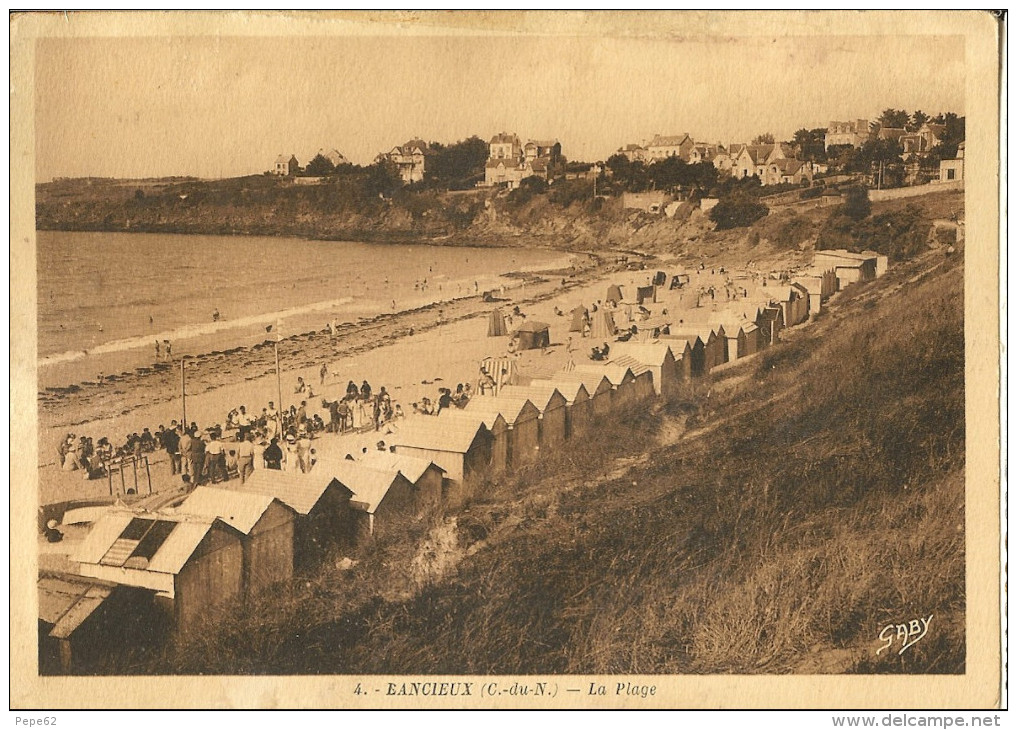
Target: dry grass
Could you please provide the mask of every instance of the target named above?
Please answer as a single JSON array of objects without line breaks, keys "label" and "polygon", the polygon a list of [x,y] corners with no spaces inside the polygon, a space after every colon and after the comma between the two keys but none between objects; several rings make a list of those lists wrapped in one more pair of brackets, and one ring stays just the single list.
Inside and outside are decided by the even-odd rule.
[{"label": "dry grass", "polygon": [[[716,378],[715,384],[700,383],[651,412],[632,412],[598,428],[586,442],[541,461],[540,466],[493,482],[456,522],[457,541],[441,517],[408,524],[402,532],[366,548],[352,571],[329,566],[249,606],[236,609],[140,671],[257,673],[611,673],[964,672],[964,366],[962,265],[932,267],[931,255],[843,298],[839,307],[762,356]],[[934,614],[931,635],[907,652],[875,654],[883,625]],[[442,569],[422,580],[419,569],[421,549],[442,550]],[[683,427],[691,428],[683,439],[657,437]]]}]

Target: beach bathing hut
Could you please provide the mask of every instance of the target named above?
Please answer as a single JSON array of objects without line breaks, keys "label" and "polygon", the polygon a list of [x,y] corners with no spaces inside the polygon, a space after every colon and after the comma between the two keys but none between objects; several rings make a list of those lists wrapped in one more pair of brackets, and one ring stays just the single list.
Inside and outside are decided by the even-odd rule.
[{"label": "beach bathing hut", "polygon": [[826,267],[812,266],[806,270],[805,275],[809,277],[817,277],[821,279],[821,298],[824,302],[837,291],[837,279],[835,270],[831,267]]},{"label": "beach bathing hut", "polygon": [[656,303],[656,286],[649,284],[650,285],[639,286],[635,287],[635,301],[637,305],[641,305],[647,302],[652,303]]},{"label": "beach bathing hut", "polygon": [[509,386],[502,391],[502,396],[528,399],[539,410],[539,443],[542,451],[558,447],[566,440],[566,400],[563,394],[554,386],[542,381],[532,381],[529,386]]},{"label": "beach bathing hut", "polygon": [[616,305],[624,301],[623,290],[622,286],[617,284],[612,284],[608,287],[606,296],[604,301],[613,305]]},{"label": "beach bathing hut", "polygon": [[674,392],[680,382],[680,375],[675,357],[670,344],[658,340],[653,342],[633,342],[617,343],[612,349],[612,354],[619,356],[628,356],[648,367],[652,373],[653,387],[657,395],[668,395]]},{"label": "beach bathing hut", "polygon": [[199,486],[175,509],[178,513],[220,519],[239,533],[243,557],[243,594],[248,597],[253,596],[271,584],[292,578],[294,562],[294,528],[296,512],[274,497],[248,492]]},{"label": "beach bathing hut", "polygon": [[577,370],[574,364],[571,368],[557,373],[552,376],[552,381],[577,381],[583,385],[590,399],[588,408],[590,422],[610,417],[611,409],[611,399],[613,391],[612,385],[603,372]]},{"label": "beach bathing hut", "polygon": [[[813,266],[823,269],[834,269],[838,284],[837,289],[841,290],[853,283],[873,280],[877,274],[877,264],[878,254],[855,253],[844,250],[825,250],[814,253]],[[882,267],[885,271],[885,262]]]},{"label": "beach bathing hut", "polygon": [[484,396],[472,398],[464,409],[465,413],[479,414],[485,417],[485,421],[498,415],[502,416],[508,428],[507,465],[511,468],[532,462],[539,456],[540,434],[539,409],[525,397],[512,397],[500,395],[496,397]]},{"label": "beach bathing hut", "polygon": [[497,308],[491,312],[489,319],[488,332],[487,337],[495,337],[506,336],[508,332],[505,321],[501,308]]},{"label": "beach bathing hut", "polygon": [[491,413],[476,410],[470,411],[455,409],[445,409],[437,416],[440,422],[449,422],[453,428],[462,428],[468,425],[474,428],[481,426],[485,427],[491,436],[491,452],[489,468],[491,473],[499,473],[505,471],[509,465],[509,428],[503,416],[499,413]]},{"label": "beach bathing hut", "polygon": [[[470,495],[476,482],[490,468],[492,449],[492,435],[482,422],[452,424],[451,420],[427,416],[405,419],[398,431],[390,436],[389,440],[396,454],[404,454],[429,460],[445,471],[450,497],[457,499]],[[475,396],[471,402],[479,399]]]},{"label": "beach bathing hut", "polygon": [[784,327],[791,327],[808,320],[808,292],[793,286],[782,286],[778,288],[769,290],[771,302],[781,308],[783,316]]},{"label": "beach bathing hut", "polygon": [[632,403],[644,402],[654,396],[655,390],[652,371],[650,367],[629,355],[617,355],[607,365],[621,366],[627,368],[632,373],[633,379],[631,387],[632,393]]},{"label": "beach bathing hut", "polygon": [[673,331],[669,334],[661,336],[661,340],[670,344],[674,343],[673,349],[682,349],[683,371],[687,373],[689,378],[696,378],[704,376],[707,372],[705,344],[700,336],[694,332],[682,333]]},{"label": "beach bathing hut", "polygon": [[398,471],[390,468],[373,468],[362,462],[343,459],[333,461],[319,462],[314,469],[327,468],[327,473],[334,474],[337,481],[353,493],[350,502],[355,520],[355,541],[360,542],[395,528],[402,519],[415,517],[431,503],[421,497],[410,480]]},{"label": "beach bathing hut", "polygon": [[540,349],[545,348],[550,345],[549,329],[549,325],[545,323],[537,321],[526,322],[519,326],[514,335],[518,340],[520,350]]},{"label": "beach bathing hut", "polygon": [[661,336],[669,333],[673,318],[666,316],[652,316],[644,320],[638,320],[633,323],[637,331],[637,341],[644,343],[656,340]]},{"label": "beach bathing hut", "polygon": [[99,663],[117,648],[154,642],[163,635],[168,627],[153,604],[154,592],[82,576],[59,573],[42,573],[37,579],[38,609],[38,642],[39,674],[46,675],[86,674],[96,670]]},{"label": "beach bathing hut", "polygon": [[558,377],[556,374],[552,379],[544,380],[533,380],[530,385],[546,384],[557,389],[565,399],[565,434],[566,440],[581,437],[587,430],[592,419],[592,402],[588,391],[581,381]]},{"label": "beach bathing hut", "polygon": [[606,363],[583,363],[576,366],[577,371],[604,375],[611,385],[611,406],[612,410],[626,407],[636,402],[634,385],[635,377],[630,368],[608,362]]},{"label": "beach bathing hut", "polygon": [[318,562],[332,546],[353,544],[355,523],[350,504],[352,492],[335,478],[326,467],[316,464],[308,474],[270,469],[256,469],[242,485],[236,481],[228,482],[230,489],[275,498],[295,511],[294,563],[298,566],[307,566]]},{"label": "beach bathing hut", "polygon": [[809,313],[814,314],[818,313],[822,310],[823,293],[823,281],[822,277],[816,276],[805,276],[795,278],[791,285],[801,287],[807,296],[809,301]]},{"label": "beach bathing hut", "polygon": [[612,339],[618,334],[613,315],[610,311],[600,308],[597,312],[593,313],[590,338],[596,340],[603,340],[607,341]]},{"label": "beach bathing hut", "polygon": [[444,470],[429,460],[412,456],[374,449],[362,454],[355,460],[371,468],[397,471],[411,483],[413,490],[413,509],[420,513],[440,503],[443,493]]},{"label": "beach bathing hut", "polygon": [[583,332],[586,325],[590,323],[590,314],[588,309],[584,306],[578,306],[571,310],[571,320],[569,332]]},{"label": "beach bathing hut", "polygon": [[724,328],[728,358],[728,362],[753,354],[759,350],[759,344],[760,330],[756,324],[747,320],[739,320],[737,321],[728,321]]},{"label": "beach bathing hut", "polygon": [[155,602],[168,624],[185,633],[197,627],[213,608],[243,595],[243,549],[239,532],[219,519],[163,513],[136,512],[124,510],[110,512],[97,521],[72,557],[78,564],[79,574],[122,585],[143,588],[155,592]]},{"label": "beach bathing hut", "polygon": [[669,335],[661,336],[662,340],[667,341],[673,338],[688,340],[692,345],[693,353],[693,373],[696,377],[708,374],[715,367],[726,362],[726,340],[719,339],[715,325],[708,325],[694,328],[687,324],[678,329],[672,327]]}]

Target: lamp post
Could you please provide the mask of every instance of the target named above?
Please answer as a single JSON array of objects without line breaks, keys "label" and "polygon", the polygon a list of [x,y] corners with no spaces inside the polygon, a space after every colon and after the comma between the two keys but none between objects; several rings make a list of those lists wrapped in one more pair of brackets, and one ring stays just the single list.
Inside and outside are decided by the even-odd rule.
[{"label": "lamp post", "polygon": [[275,353],[275,360],[277,380],[277,395],[279,404],[279,408],[277,412],[278,428],[278,432],[281,436],[282,430],[282,415],[284,404],[282,399],[281,378],[279,350],[279,344],[280,336],[277,331],[274,345]]},{"label": "lamp post", "polygon": [[187,428],[186,407],[186,388],[185,369],[186,357],[182,356],[180,362],[180,378],[181,388],[182,410],[182,427],[185,432]]}]

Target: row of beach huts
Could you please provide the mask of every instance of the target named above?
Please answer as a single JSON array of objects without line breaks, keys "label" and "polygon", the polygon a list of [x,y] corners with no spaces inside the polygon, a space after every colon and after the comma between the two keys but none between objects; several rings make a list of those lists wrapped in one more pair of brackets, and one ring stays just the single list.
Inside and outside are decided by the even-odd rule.
[{"label": "row of beach huts", "polygon": [[[575,441],[615,413],[673,394],[684,384],[730,362],[747,357],[777,342],[781,329],[805,322],[835,291],[852,283],[874,279],[886,271],[886,258],[869,252],[818,251],[811,268],[785,282],[767,288],[765,295],[736,299],[720,310],[703,309],[704,322],[655,316],[633,320],[639,336],[611,345],[609,360],[572,362],[546,378],[513,377],[499,382],[496,394],[475,396],[464,409],[446,409],[437,416],[408,417],[388,437],[386,450],[321,453],[309,474],[258,469],[242,484],[235,480],[224,487],[200,486],[178,500],[149,511],[120,505],[68,511],[61,523],[83,525],[88,529],[70,554],[69,571],[39,573],[39,671],[50,674],[87,673],[116,645],[197,629],[216,605],[249,598],[340,551],[382,533],[397,534],[412,520],[437,509],[453,509],[469,501],[490,477],[524,466]],[[643,292],[646,301],[656,301],[656,292]]]}]

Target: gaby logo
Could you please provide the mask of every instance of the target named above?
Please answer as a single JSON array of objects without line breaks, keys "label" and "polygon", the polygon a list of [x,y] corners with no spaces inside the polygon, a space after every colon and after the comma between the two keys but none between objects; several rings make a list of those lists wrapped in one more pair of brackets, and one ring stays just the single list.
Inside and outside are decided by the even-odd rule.
[{"label": "gaby logo", "polygon": [[883,652],[891,648],[899,641],[901,646],[898,655],[903,654],[905,650],[924,638],[934,615],[930,614],[928,618],[920,617],[905,623],[895,624],[891,623],[885,626],[878,635],[879,640],[886,643],[876,651],[877,656]]}]

